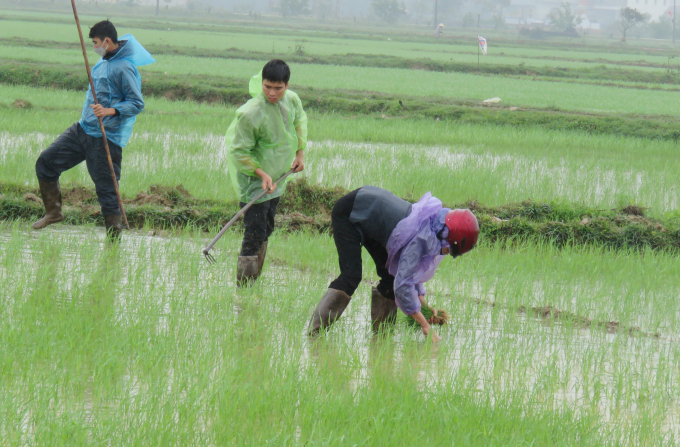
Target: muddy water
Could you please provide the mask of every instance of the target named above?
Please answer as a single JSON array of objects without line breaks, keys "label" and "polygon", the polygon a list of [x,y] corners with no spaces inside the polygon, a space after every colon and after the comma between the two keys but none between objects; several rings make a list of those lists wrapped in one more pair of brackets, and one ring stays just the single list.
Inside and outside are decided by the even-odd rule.
[{"label": "muddy water", "polygon": [[[319,274],[282,263],[269,263],[263,280],[277,293],[289,288],[300,294],[306,305],[296,307],[298,323],[290,327],[270,318],[271,342],[301,352],[299,369],[302,374],[328,363],[328,359],[339,359],[354,370],[352,385],[358,392],[385,374],[413,374],[424,391],[437,386],[451,387],[463,394],[486,396],[491,402],[511,396],[534,408],[599,412],[603,421],[618,425],[664,408],[659,425],[667,433],[680,434],[680,408],[671,392],[680,380],[677,346],[671,337],[659,339],[575,328],[518,313],[510,309],[493,308],[476,303],[489,299],[481,287],[478,296],[468,296],[450,309],[452,320],[448,327],[437,329],[444,341],[432,347],[420,334],[400,326],[391,334],[377,337],[370,332],[370,281],[361,285],[342,319],[325,339],[311,341],[304,334],[307,319],[333,272]],[[218,287],[225,296],[236,294],[231,267],[238,245],[225,243],[217,251],[218,265],[194,264],[193,255],[200,260],[202,247],[209,240],[151,236],[142,232],[126,232],[120,246],[116,274],[117,292],[114,305],[115,320],[124,325],[135,323],[137,316],[129,304],[142,296],[157,318],[156,331],[168,331],[173,295],[187,293],[184,270],[197,268],[195,294],[182,302],[190,316],[192,303],[207,297],[206,287]],[[21,228],[15,234],[6,226],[0,226],[0,279],[6,287],[0,296],[15,296],[10,276],[12,271],[38,271],[51,242],[62,241],[59,257],[63,270],[58,281],[60,290],[75,290],[93,273],[89,263],[106,247],[102,228],[54,226],[40,233]],[[269,295],[244,294],[242,305],[238,299],[225,311],[244,318],[276,308]],[[130,398],[141,392],[141,380],[131,373],[128,377]],[[93,405],[85,391],[85,410]],[[432,290],[443,287],[435,277]],[[201,325],[201,315],[193,315],[194,323]],[[168,388],[173,387],[173,378],[168,376]],[[15,260],[10,267],[5,261],[10,257]],[[14,316],[6,315],[11,325]]]}]

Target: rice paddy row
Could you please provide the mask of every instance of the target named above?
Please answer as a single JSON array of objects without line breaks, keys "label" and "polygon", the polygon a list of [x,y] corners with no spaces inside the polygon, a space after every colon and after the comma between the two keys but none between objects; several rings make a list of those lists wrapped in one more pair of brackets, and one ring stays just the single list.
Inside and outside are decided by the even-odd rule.
[{"label": "rice paddy row", "polygon": [[[430,284],[430,300],[451,313],[452,323],[440,331],[445,342],[431,347],[403,323],[386,337],[372,337],[368,320],[369,286],[376,280],[369,257],[365,258],[365,280],[346,313],[328,339],[312,345],[303,335],[308,316],[337,268],[331,239],[307,234],[274,236],[262,281],[252,290],[236,292],[232,270],[241,235],[229,232],[218,246],[218,265],[210,267],[199,254],[206,237],[187,233],[163,239],[129,232],[118,249],[104,249],[102,232],[58,226],[36,234],[17,224],[0,226],[0,278],[5,286],[0,294],[0,308],[6,317],[0,324],[0,368],[8,372],[0,389],[0,435],[9,444],[90,445],[99,443],[212,445],[315,444],[411,445],[417,439],[436,444],[477,445],[516,445],[539,440],[551,445],[675,445],[680,418],[677,409],[677,342],[680,320],[672,301],[679,291],[677,258],[649,254],[624,256],[599,249],[556,251],[536,245],[517,251],[485,243],[468,257],[444,264]],[[601,328],[583,329],[573,323],[538,319],[506,309],[547,304],[598,320],[617,319],[621,324],[658,332],[659,338],[632,336],[625,331],[612,334]]]}]

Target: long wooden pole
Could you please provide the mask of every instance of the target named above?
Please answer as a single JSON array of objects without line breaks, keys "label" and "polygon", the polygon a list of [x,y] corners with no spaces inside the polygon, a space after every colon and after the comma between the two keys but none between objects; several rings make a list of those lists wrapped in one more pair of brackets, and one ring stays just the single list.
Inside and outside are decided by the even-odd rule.
[{"label": "long wooden pole", "polygon": [[[105,149],[116,194],[121,213],[124,226],[127,230],[129,226],[126,215],[124,211],[122,200],[119,190],[119,188],[115,173],[104,126],[102,118],[98,117]],[[95,89],[92,78],[88,59],[85,47],[84,40],[79,20],[75,3],[75,0],[71,0],[74,15],[78,30],[87,73],[93,99],[95,105],[99,104],[96,95]]]}]

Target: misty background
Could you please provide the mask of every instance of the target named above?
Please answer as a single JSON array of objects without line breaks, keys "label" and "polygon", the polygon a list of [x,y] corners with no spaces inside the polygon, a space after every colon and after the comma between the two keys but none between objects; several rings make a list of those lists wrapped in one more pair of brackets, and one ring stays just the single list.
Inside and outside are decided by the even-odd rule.
[{"label": "misty background", "polygon": [[[673,32],[676,0],[579,0],[575,1],[547,0],[380,0],[105,0],[88,0],[89,3],[102,3],[123,5],[130,8],[141,7],[158,8],[159,12],[183,9],[188,12],[227,13],[257,16],[307,17],[321,20],[340,19],[365,22],[370,20],[377,25],[405,23],[436,29],[439,24],[443,25],[435,35],[446,35],[446,28],[517,29],[531,38],[544,38],[556,35],[576,37],[586,32],[600,33],[609,37],[620,37],[627,32],[629,36],[638,38],[673,39]],[[49,0],[53,3],[65,0]]]}]

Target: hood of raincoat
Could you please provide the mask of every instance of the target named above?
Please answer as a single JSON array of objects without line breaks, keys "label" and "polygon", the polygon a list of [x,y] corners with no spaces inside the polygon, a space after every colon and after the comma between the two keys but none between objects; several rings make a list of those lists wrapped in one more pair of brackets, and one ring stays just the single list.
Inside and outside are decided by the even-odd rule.
[{"label": "hood of raincoat", "polygon": [[[249,92],[252,98],[237,110],[236,115],[226,133],[225,140],[227,151],[228,171],[232,181],[232,185],[240,202],[248,203],[262,191],[262,180],[253,173],[258,167],[269,175],[274,182],[289,170],[298,149],[306,149],[307,137],[307,118],[298,95],[289,88],[281,100],[275,104],[271,104],[266,98],[262,89],[262,72],[252,76],[249,82]],[[256,202],[260,203],[281,196],[285,190],[287,180],[279,184],[273,193],[265,195]]]},{"label": "hood of raincoat", "polygon": [[[114,56],[108,60],[100,59],[92,69],[92,77],[98,102],[105,108],[116,108],[119,112],[119,116],[108,116],[103,118],[107,138],[121,147],[125,147],[131,135],[136,116],[144,109],[144,103],[141,91],[141,77],[136,67],[152,64],[156,61],[133,36],[128,34],[120,38],[119,42],[125,42]],[[80,123],[87,134],[96,137],[102,136],[98,118],[94,114],[91,107],[94,103],[90,85],[88,90],[82,112]]]},{"label": "hood of raincoat", "polygon": [[[437,236],[443,225],[440,219],[440,213],[442,209],[442,202],[428,192],[413,206],[410,215],[400,221],[390,235],[387,246],[388,257],[386,266],[390,274],[395,277],[394,287],[396,304],[405,314],[410,315],[420,310],[420,305],[417,294],[425,294],[424,286],[418,293],[413,287],[421,285],[432,278],[439,264],[446,257],[441,254],[443,243]],[[402,254],[406,248],[410,253],[402,259]]]},{"label": "hood of raincoat", "polygon": [[249,93],[253,99],[259,96],[264,96],[262,84],[263,80],[262,74],[261,70],[259,73],[251,77],[249,84]]}]

